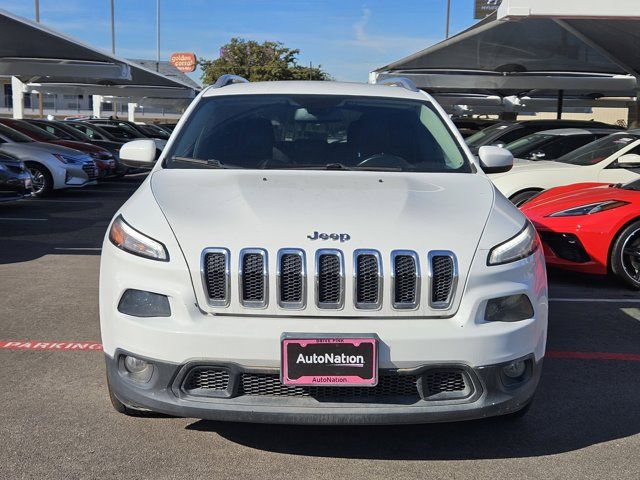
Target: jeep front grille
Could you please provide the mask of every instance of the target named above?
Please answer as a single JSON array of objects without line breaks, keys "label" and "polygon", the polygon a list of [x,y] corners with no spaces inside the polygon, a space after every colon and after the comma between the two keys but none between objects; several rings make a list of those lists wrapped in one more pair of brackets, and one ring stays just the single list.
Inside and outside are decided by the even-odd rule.
[{"label": "jeep front grille", "polygon": [[342,252],[337,250],[318,250],[316,254],[316,303],[319,309],[339,309],[343,307],[344,303],[344,261]]},{"label": "jeep front grille", "polygon": [[306,260],[304,251],[297,249],[283,249],[278,252],[278,269],[277,273],[278,289],[278,302],[281,308],[300,309],[305,308],[306,302]]},{"label": "jeep front grille", "polygon": [[[392,250],[387,266],[378,250],[360,249],[354,251],[351,260],[353,280],[353,286],[349,293],[345,291],[345,257],[343,252],[337,249],[318,249],[308,265],[305,251],[297,248],[285,248],[273,253],[277,259],[271,266],[276,272],[274,277],[275,291],[273,300],[279,308],[291,310],[306,310],[309,301],[319,309],[342,310],[345,306],[359,310],[380,310],[385,303],[395,310],[418,310],[421,306],[421,299],[431,310],[445,310],[450,308],[454,299],[458,280],[457,258],[451,251],[431,251],[422,258],[417,252],[409,250]],[[201,277],[207,303],[213,307],[230,307],[234,295],[238,297],[235,302],[246,308],[266,308],[269,304],[269,266],[267,250],[259,248],[249,248],[241,250],[236,264],[231,252],[225,248],[214,247],[203,249],[201,257]],[[308,293],[307,267],[312,269],[315,289]],[[391,285],[383,297],[384,272],[387,267]],[[237,292],[231,288],[234,281],[230,267],[232,263],[237,270]],[[428,282],[422,282],[421,265],[428,271]]]},{"label": "jeep front grille", "polygon": [[414,309],[418,307],[420,290],[420,281],[419,260],[417,254],[412,251],[393,251],[391,255],[392,267],[391,265],[393,305],[394,309]]},{"label": "jeep front grille", "polygon": [[429,301],[431,308],[438,309],[446,309],[450,307],[457,280],[457,267],[455,255],[449,251],[433,251],[429,253],[429,262],[431,286],[430,298]]},{"label": "jeep front grille", "polygon": [[239,288],[241,302],[243,306],[253,308],[265,308],[268,304],[268,271],[267,254],[264,249],[243,249],[240,253]]},{"label": "jeep front grille", "polygon": [[354,286],[355,306],[359,309],[379,309],[381,306],[382,288],[383,284],[382,275],[382,266],[379,252],[372,250],[356,250],[354,253]]}]

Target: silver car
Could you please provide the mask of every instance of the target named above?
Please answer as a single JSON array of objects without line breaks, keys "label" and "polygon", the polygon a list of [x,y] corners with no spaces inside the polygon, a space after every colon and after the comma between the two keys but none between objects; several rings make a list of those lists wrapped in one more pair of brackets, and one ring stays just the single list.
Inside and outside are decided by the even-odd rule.
[{"label": "silver car", "polygon": [[0,151],[8,153],[22,160],[28,168],[33,178],[34,196],[45,196],[57,189],[80,187],[96,183],[98,172],[96,165],[89,155],[70,148],[34,141],[25,135],[0,123]]}]

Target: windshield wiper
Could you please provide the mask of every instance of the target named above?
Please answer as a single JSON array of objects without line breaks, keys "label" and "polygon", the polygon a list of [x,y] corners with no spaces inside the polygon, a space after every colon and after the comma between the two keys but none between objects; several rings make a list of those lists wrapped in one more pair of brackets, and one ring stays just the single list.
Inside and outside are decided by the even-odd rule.
[{"label": "windshield wiper", "polygon": [[272,169],[301,170],[334,170],[357,171],[403,171],[402,167],[386,167],[352,166],[348,166],[342,163],[330,163],[323,165],[322,164],[316,165],[297,165],[277,166]]},{"label": "windshield wiper", "polygon": [[221,169],[232,168],[238,168],[238,167],[223,163],[218,160],[214,159],[201,159],[186,157],[178,156],[174,156],[170,158],[172,161],[176,161],[188,163],[195,164],[203,166],[207,168]]}]

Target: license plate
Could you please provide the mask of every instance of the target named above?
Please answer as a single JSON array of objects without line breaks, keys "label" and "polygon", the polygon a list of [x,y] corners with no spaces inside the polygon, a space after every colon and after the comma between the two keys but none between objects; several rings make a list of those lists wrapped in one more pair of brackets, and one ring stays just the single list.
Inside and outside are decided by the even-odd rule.
[{"label": "license plate", "polygon": [[378,379],[378,359],[377,338],[373,335],[349,336],[285,334],[282,339],[281,356],[281,382],[286,385],[311,386],[376,386]]}]

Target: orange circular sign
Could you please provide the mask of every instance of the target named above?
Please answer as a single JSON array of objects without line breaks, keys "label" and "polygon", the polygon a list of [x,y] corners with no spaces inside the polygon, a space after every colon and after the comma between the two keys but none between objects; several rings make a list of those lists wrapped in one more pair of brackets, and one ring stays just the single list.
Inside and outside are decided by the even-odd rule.
[{"label": "orange circular sign", "polygon": [[178,53],[173,53],[170,58],[170,63],[183,73],[194,72],[196,65],[196,57],[194,53],[186,52],[182,52]]}]

